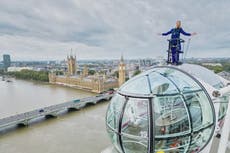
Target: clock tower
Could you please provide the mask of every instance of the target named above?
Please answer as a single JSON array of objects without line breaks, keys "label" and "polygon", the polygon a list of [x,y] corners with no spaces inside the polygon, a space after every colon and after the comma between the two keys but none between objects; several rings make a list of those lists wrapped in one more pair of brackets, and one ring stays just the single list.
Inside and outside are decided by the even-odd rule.
[{"label": "clock tower", "polygon": [[118,81],[119,79],[118,83],[119,81],[119,87],[125,82],[126,76],[126,70],[124,60],[122,55],[121,58],[119,66],[119,76]]}]

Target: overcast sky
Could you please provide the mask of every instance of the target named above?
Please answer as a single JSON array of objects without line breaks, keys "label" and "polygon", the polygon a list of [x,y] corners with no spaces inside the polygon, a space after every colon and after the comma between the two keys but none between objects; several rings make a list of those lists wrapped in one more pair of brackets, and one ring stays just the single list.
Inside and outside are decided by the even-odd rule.
[{"label": "overcast sky", "polygon": [[[114,59],[119,58],[122,53],[125,58],[139,58],[165,56],[167,47],[167,37],[155,35],[159,32],[165,32],[174,27],[177,19],[181,20],[183,29],[187,32],[196,32],[199,34],[191,38],[191,40],[187,57],[230,57],[230,0],[202,0],[198,1],[190,0],[102,0],[8,0],[0,0],[0,56],[5,53],[10,54],[13,61],[14,60],[60,60],[65,58],[72,48],[78,59]],[[187,41],[189,37],[181,37]]]}]

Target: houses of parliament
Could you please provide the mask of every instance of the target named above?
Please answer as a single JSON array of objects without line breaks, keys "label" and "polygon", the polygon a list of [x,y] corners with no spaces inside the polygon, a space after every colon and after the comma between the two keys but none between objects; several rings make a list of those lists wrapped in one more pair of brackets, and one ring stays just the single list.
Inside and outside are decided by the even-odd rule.
[{"label": "houses of parliament", "polygon": [[122,56],[121,58],[118,69],[119,73],[117,74],[119,74],[118,78],[113,77],[111,76],[107,76],[104,74],[102,75],[97,73],[94,75],[89,75],[87,66],[85,66],[81,74],[79,75],[76,74],[77,70],[77,67],[76,56],[70,55],[71,56],[67,56],[67,62],[68,70],[66,74],[64,75],[58,75],[55,73],[50,73],[49,76],[49,82],[53,84],[58,84],[67,86],[75,88],[92,92],[96,93],[100,93],[111,89],[117,88],[122,85],[125,81],[126,77],[126,67]]}]

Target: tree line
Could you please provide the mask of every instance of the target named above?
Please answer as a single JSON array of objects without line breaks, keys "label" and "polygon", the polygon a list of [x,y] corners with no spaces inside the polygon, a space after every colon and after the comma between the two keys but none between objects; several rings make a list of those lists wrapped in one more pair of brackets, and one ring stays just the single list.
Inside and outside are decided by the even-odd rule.
[{"label": "tree line", "polygon": [[218,73],[223,71],[230,72],[230,63],[226,62],[223,63],[222,64],[221,62],[222,66],[216,65],[217,66],[206,65],[202,65],[205,67],[211,70],[212,70],[216,73]]},{"label": "tree line", "polygon": [[41,71],[25,70],[20,70],[22,71],[7,72],[6,75],[8,75],[13,76],[20,79],[31,80],[46,82],[50,81],[49,80],[48,73],[47,71]]}]

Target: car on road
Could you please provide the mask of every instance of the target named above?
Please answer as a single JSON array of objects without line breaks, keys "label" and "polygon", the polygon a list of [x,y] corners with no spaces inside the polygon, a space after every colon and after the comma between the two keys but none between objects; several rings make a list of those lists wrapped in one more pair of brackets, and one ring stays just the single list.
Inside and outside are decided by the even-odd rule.
[{"label": "car on road", "polygon": [[73,102],[78,103],[76,102],[80,102],[80,99],[75,99],[77,100],[73,100]]},{"label": "car on road", "polygon": [[43,113],[44,111],[44,109],[40,109],[39,112],[39,113]]}]

